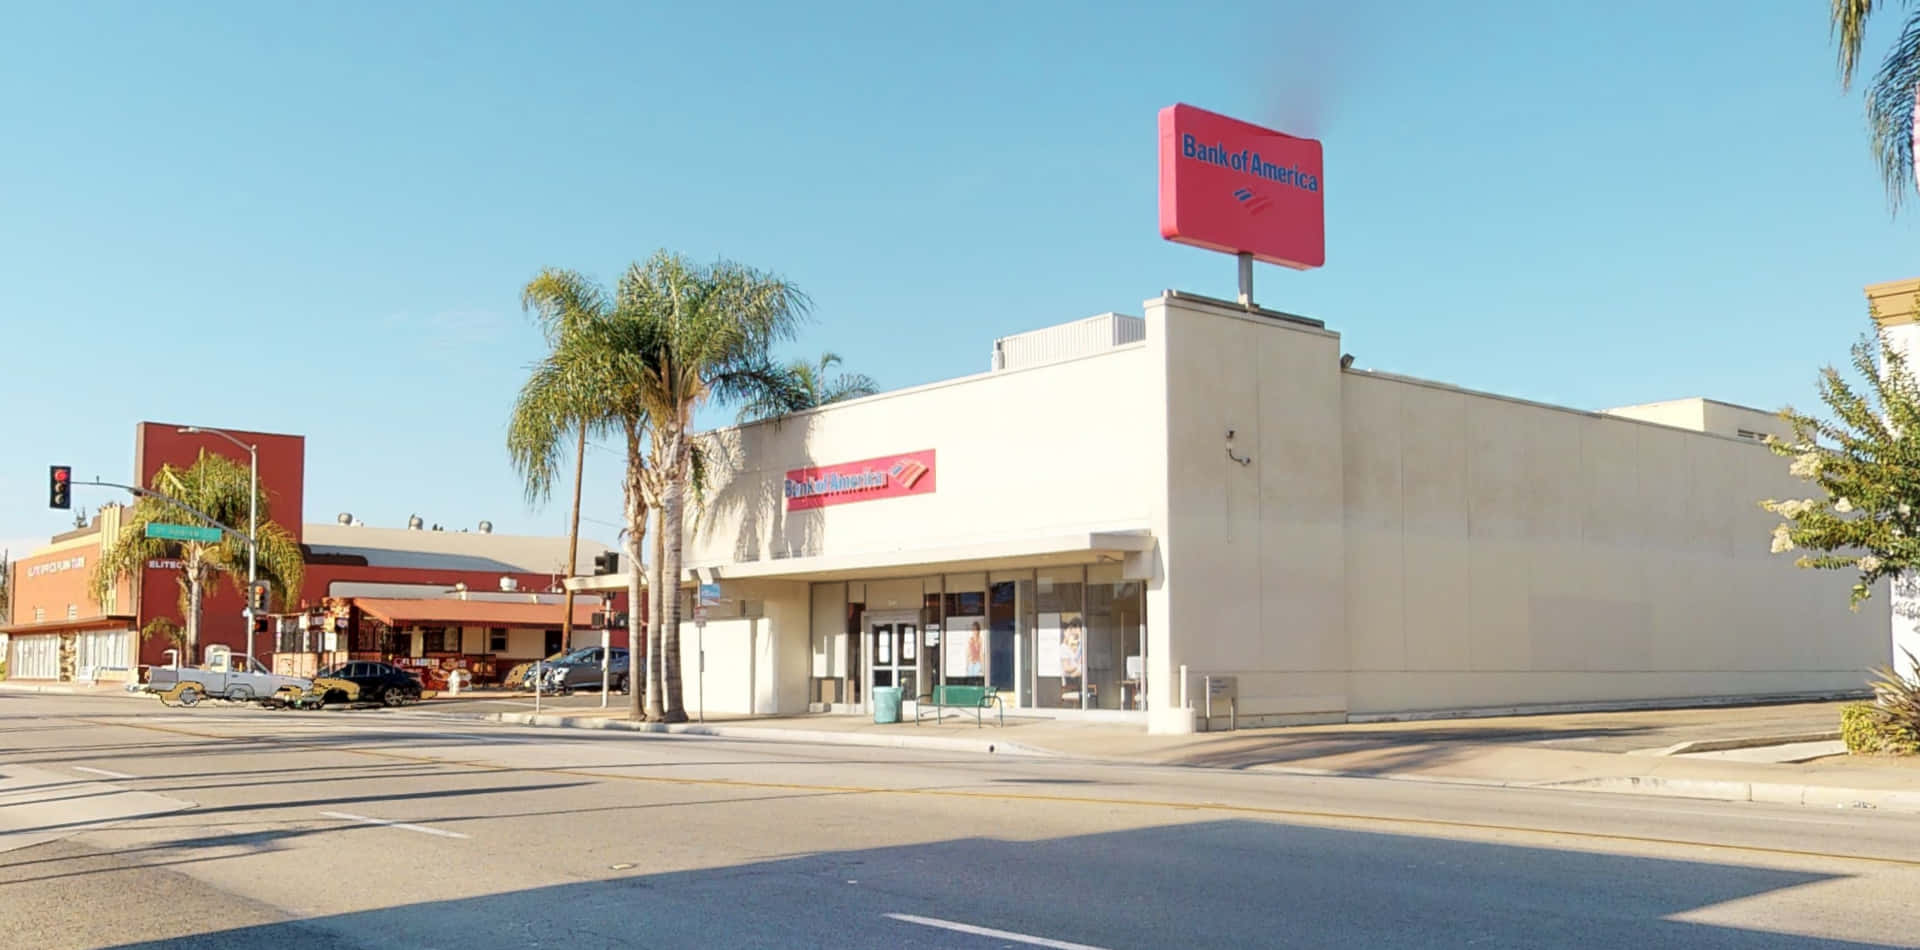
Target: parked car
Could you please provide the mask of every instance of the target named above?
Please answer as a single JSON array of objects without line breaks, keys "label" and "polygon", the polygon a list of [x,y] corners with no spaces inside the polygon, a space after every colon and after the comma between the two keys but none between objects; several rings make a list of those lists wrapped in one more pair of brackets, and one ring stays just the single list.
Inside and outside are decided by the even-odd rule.
[{"label": "parked car", "polygon": [[[534,690],[536,675],[545,677],[539,685],[543,691],[562,693],[581,688],[598,689],[602,681],[602,647],[582,647],[547,662],[530,666],[524,675],[521,686],[526,690]],[[615,692],[626,692],[630,687],[630,663],[629,650],[622,648],[613,648],[606,673],[607,681]]]},{"label": "parked car", "polygon": [[258,702],[271,706],[295,705],[303,701],[311,685],[307,679],[273,674],[255,659],[233,655],[223,647],[209,648],[207,663],[188,667],[169,666],[152,668],[146,684],[128,684],[128,690],[157,694],[164,703],[194,706],[204,697],[241,702]]},{"label": "parked car", "polygon": [[369,661],[353,661],[324,670],[314,677],[313,691],[321,696],[324,703],[380,702],[390,707],[420,700],[423,690],[421,682],[408,673],[386,663]]}]

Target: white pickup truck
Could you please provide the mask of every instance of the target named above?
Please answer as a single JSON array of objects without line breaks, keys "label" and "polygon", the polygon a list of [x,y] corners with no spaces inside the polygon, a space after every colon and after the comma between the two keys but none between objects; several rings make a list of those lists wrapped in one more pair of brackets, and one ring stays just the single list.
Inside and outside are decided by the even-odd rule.
[{"label": "white pickup truck", "polygon": [[152,667],[147,683],[129,685],[128,690],[157,694],[164,703],[194,706],[204,697],[240,702],[260,702],[269,706],[296,706],[309,704],[312,682],[304,678],[273,674],[253,658],[232,655],[224,646],[208,648],[207,662],[199,666],[170,666]]}]

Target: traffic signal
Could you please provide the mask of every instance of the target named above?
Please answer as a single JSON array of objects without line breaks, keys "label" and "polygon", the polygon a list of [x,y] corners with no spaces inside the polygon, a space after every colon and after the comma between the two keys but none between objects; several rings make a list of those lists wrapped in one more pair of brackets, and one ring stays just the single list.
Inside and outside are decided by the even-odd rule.
[{"label": "traffic signal", "polygon": [[610,575],[619,573],[619,553],[614,551],[608,551],[594,556],[594,576]]},{"label": "traffic signal", "polygon": [[265,581],[256,581],[250,585],[248,595],[249,606],[256,614],[266,612],[269,604],[269,584]]},{"label": "traffic signal", "polygon": [[54,509],[71,509],[71,466],[50,466],[50,507]]}]

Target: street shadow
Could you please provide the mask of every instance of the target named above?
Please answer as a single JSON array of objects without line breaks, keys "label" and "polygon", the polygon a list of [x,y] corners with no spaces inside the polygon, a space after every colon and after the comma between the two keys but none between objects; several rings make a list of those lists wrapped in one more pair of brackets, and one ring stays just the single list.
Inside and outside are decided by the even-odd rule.
[{"label": "street shadow", "polygon": [[[1217,738],[1187,742],[1153,760],[1158,764],[1237,769],[1302,762],[1336,756],[1359,757],[1359,761],[1341,767],[1361,774],[1390,772],[1446,764],[1490,745],[1520,745],[1552,747],[1584,740],[1619,739],[1653,731],[1650,727],[1626,726],[1618,727],[1588,727],[1547,730],[1536,728],[1440,728],[1420,730],[1351,728],[1334,731],[1265,731],[1255,734],[1224,732]],[[1062,744],[1063,751],[1076,752],[1070,741]]]},{"label": "street shadow", "polygon": [[[1592,947],[1838,950],[1886,945],[1742,928],[1741,921],[1792,927],[1795,889],[1843,880],[1841,875],[1717,863],[1624,856],[1232,819],[1028,841],[970,837],[896,846],[787,856],[740,864],[656,873],[595,872],[602,878],[496,894],[472,881],[473,896],[393,905],[394,882],[369,880],[341,898],[385,907],[239,927],[159,917],[141,938],[114,945],[127,950],[202,950],[243,946],[568,947],[983,948],[1032,944],[1094,948],[1437,947],[1525,948]],[[1842,915],[1806,913],[1805,926],[1867,928],[1871,923]],[[955,931],[954,924],[1021,935],[1022,940]],[[636,839],[634,861],[645,862],[650,847]],[[1763,908],[1738,903],[1766,898]]]},{"label": "street shadow", "polygon": [[[263,811],[310,809],[333,806],[427,800],[453,799],[497,794],[538,792],[585,786],[594,783],[587,781],[517,785],[504,785],[384,794],[322,797],[213,806],[196,806],[189,811],[195,816],[241,814]],[[26,835],[102,825],[100,818],[38,825],[13,825],[0,830],[0,841],[11,835]],[[94,792],[12,802],[17,805],[65,803],[83,799],[125,794],[126,789],[110,788]]]}]

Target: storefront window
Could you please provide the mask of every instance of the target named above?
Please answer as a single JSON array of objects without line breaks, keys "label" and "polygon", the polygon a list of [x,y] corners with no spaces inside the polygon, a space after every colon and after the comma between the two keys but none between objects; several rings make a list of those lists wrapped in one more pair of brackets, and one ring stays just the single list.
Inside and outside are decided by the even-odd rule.
[{"label": "storefront window", "polygon": [[1085,708],[1096,704],[1088,701],[1091,689],[1087,679],[1087,659],[1084,570],[1079,568],[1038,571],[1035,582],[1036,604],[1034,706],[1048,708]]},{"label": "storefront window", "polygon": [[945,580],[943,623],[944,639],[941,654],[943,682],[950,685],[987,685],[990,657],[990,643],[985,574],[949,575]]},{"label": "storefront window", "polygon": [[[995,626],[996,652],[1007,620],[1012,621],[1011,674],[1015,695],[1006,698],[1018,706],[1034,706],[1035,609],[1036,601],[1034,570],[1020,570],[990,573],[990,616]],[[1010,610],[1000,602],[1010,592],[1013,603]]]},{"label": "storefront window", "polygon": [[1144,709],[1144,584],[1121,580],[1119,565],[1107,564],[1089,568],[1086,592],[1086,644],[1089,691],[1088,708],[1119,709]]}]

